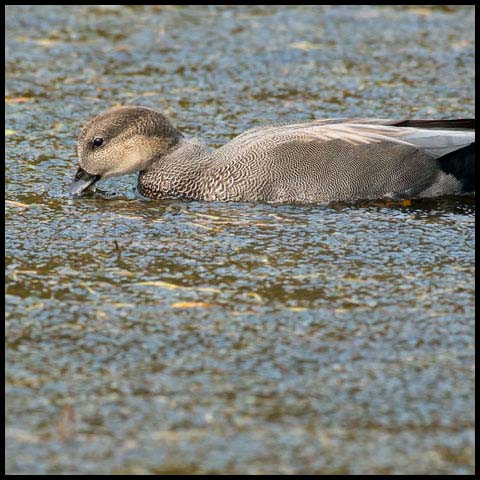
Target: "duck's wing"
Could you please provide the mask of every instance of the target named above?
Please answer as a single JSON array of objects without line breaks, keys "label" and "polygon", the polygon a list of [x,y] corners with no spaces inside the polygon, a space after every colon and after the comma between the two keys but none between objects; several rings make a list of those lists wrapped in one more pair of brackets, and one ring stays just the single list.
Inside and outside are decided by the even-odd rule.
[{"label": "duck's wing", "polygon": [[430,128],[421,128],[363,124],[344,123],[328,125],[317,131],[313,129],[309,134],[327,141],[333,139],[354,144],[368,144],[372,143],[383,144],[392,144],[414,147],[421,152],[434,158],[438,158],[465,147],[475,142],[475,132],[468,130],[444,129],[437,126]]},{"label": "duck's wing", "polygon": [[[438,158],[465,147],[475,142],[475,131],[470,129],[472,120],[396,120],[374,119],[325,119],[316,121],[287,125],[276,125],[250,130],[235,138],[221,149],[226,153],[232,153],[236,152],[241,155],[257,150],[261,152],[280,144],[291,144],[292,149],[301,148],[302,143],[310,143],[314,141],[322,143],[333,141],[353,145],[382,144],[389,145],[394,144],[416,149],[432,158]],[[398,125],[423,125],[423,128]]]},{"label": "duck's wing", "polygon": [[285,124],[281,123],[272,125],[252,128],[246,131],[234,138],[234,142],[254,140],[259,136],[281,131],[285,133],[296,131],[305,131],[322,127],[339,124],[363,125],[401,127],[425,129],[460,130],[475,131],[475,119],[389,119],[367,118],[328,118],[314,120],[293,124]]}]

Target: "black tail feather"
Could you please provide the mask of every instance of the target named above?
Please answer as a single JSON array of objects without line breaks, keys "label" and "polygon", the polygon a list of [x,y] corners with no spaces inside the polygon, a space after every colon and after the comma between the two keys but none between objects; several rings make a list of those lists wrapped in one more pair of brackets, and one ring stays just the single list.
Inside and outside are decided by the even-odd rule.
[{"label": "black tail feather", "polygon": [[463,192],[475,192],[475,142],[469,145],[437,159],[443,171],[446,173],[454,175],[457,179],[461,181]]},{"label": "black tail feather", "polygon": [[475,129],[475,119],[452,119],[434,120],[428,119],[422,120],[421,118],[417,120],[404,120],[394,124],[396,126],[401,127],[424,128],[428,129],[429,128],[458,129]]}]

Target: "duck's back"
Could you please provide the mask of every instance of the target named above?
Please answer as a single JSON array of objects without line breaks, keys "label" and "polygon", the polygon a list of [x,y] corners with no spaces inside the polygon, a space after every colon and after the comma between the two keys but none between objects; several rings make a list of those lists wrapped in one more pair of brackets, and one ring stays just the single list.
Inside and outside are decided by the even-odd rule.
[{"label": "duck's back", "polygon": [[[467,125],[458,121],[413,121],[370,119],[328,119],[289,125],[274,125],[250,130],[240,135],[213,153],[212,175],[222,179],[221,184],[207,199],[229,201],[312,202],[323,202],[387,197],[433,196],[444,193],[461,193],[462,187],[460,179],[443,171],[438,159],[469,145],[474,142],[474,132],[462,129]],[[415,124],[426,128],[413,128]]]}]

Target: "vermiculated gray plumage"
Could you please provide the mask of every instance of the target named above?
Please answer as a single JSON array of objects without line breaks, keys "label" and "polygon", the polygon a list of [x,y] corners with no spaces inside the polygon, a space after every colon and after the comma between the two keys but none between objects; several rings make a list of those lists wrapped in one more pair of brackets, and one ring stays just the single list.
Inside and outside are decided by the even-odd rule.
[{"label": "vermiculated gray plumage", "polygon": [[[473,120],[393,120],[371,119],[328,119],[288,125],[275,125],[252,129],[240,135],[219,149],[211,150],[199,140],[184,138],[163,115],[142,107],[121,107],[94,118],[83,130],[79,139],[80,168],[84,171],[103,178],[139,170],[138,189],[141,195],[154,199],[176,198],[228,202],[324,203],[365,199],[423,197],[462,193],[473,189],[475,132]],[[103,150],[91,146],[92,138],[101,134],[106,139]]]}]

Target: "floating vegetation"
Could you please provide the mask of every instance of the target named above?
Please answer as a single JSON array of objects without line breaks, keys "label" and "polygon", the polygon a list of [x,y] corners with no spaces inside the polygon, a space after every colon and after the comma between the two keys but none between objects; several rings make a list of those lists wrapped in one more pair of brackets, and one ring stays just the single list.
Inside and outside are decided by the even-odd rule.
[{"label": "floating vegetation", "polygon": [[185,301],[183,302],[176,302],[171,304],[172,309],[173,308],[206,308],[211,307],[218,306],[217,304],[202,302]]},{"label": "floating vegetation", "polygon": [[29,205],[21,202],[9,200],[5,200],[5,205],[8,206],[16,207],[21,208],[28,208],[31,206]]}]

